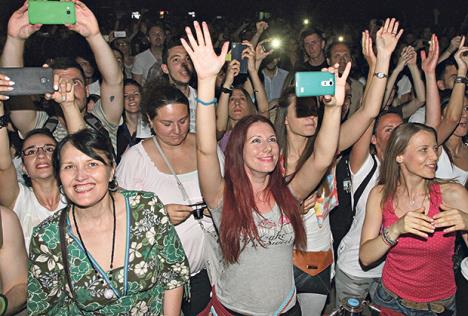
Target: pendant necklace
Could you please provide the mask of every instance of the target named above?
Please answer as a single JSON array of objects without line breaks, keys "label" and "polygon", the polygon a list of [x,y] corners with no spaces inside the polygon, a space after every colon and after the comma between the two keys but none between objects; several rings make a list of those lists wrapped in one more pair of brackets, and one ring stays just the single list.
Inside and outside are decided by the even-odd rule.
[{"label": "pendant necklace", "polygon": [[[73,203],[72,209],[72,213],[73,219],[79,239],[83,247],[83,249],[88,260],[96,275],[101,281],[103,285],[106,285],[102,277],[98,272],[89,255],[88,251],[82,238],[78,227],[75,215],[75,206]],[[112,280],[112,273],[114,256],[115,246],[116,224],[116,215],[115,202],[114,198],[110,192],[110,197],[112,201],[113,213],[113,232],[112,245],[110,265],[110,271],[108,276],[110,283]],[[114,293],[111,288],[107,288],[104,292],[104,297],[107,299],[111,299],[114,297]]]}]

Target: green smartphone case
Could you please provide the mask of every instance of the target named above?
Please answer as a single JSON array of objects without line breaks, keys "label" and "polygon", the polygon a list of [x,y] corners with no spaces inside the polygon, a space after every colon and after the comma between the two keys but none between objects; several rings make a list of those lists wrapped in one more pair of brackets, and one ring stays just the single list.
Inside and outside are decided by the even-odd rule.
[{"label": "green smartphone case", "polygon": [[73,2],[57,1],[33,0],[28,0],[28,15],[30,24],[75,24],[76,22],[75,4]]},{"label": "green smartphone case", "polygon": [[327,72],[316,71],[312,72],[297,72],[295,75],[295,88],[297,97],[307,97],[312,96],[331,95],[335,95],[335,78],[333,73]]}]

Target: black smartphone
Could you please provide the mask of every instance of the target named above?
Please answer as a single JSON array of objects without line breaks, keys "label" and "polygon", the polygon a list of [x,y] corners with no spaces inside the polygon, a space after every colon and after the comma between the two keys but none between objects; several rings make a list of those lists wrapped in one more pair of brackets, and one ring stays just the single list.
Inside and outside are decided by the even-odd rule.
[{"label": "black smartphone", "polygon": [[235,43],[232,43],[231,55],[233,60],[238,60],[240,63],[240,69],[239,73],[243,74],[247,74],[248,72],[247,64],[248,62],[247,58],[242,58],[242,54],[243,50],[248,46],[242,45],[244,44],[233,42]]},{"label": "black smartphone", "polygon": [[25,67],[23,68],[0,68],[0,74],[6,75],[11,81],[15,82],[15,84],[12,91],[2,92],[2,94],[11,96],[20,95],[30,95],[50,93],[54,92],[53,85],[53,68],[35,67]]},{"label": "black smartphone", "polygon": [[195,219],[199,220],[203,218],[204,211],[207,207],[207,205],[205,203],[201,202],[202,203],[193,204],[189,206],[192,208],[192,215],[193,215]]}]

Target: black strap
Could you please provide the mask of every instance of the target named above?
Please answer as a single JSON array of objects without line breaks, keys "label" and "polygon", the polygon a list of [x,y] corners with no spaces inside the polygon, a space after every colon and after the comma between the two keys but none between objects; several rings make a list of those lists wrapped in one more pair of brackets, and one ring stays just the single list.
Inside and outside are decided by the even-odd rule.
[{"label": "black strap", "polygon": [[50,116],[48,118],[43,126],[43,128],[47,129],[52,133],[54,132],[58,124],[58,118],[55,116]]},{"label": "black strap", "polygon": [[353,196],[353,209],[352,207],[353,217],[356,213],[356,207],[359,200],[363,192],[367,186],[374,174],[377,168],[377,162],[375,156],[371,154],[371,158],[373,159],[373,166],[369,173],[368,173],[366,177],[355,192]]}]

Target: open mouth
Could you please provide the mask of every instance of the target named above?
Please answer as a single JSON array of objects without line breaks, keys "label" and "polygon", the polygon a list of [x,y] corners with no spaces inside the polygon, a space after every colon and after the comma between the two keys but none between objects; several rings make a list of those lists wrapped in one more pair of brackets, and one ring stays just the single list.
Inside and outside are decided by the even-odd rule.
[{"label": "open mouth", "polygon": [[80,184],[82,185],[77,185],[73,186],[73,188],[76,193],[85,193],[91,191],[94,187],[96,185],[92,184]]}]

